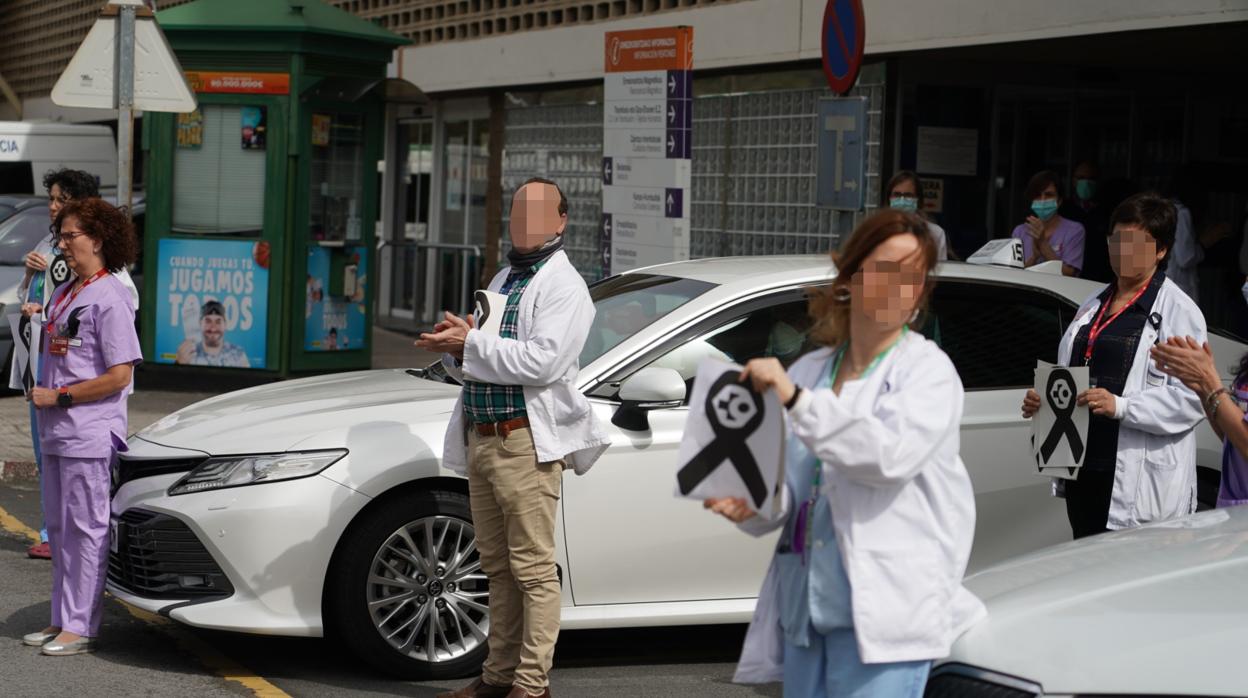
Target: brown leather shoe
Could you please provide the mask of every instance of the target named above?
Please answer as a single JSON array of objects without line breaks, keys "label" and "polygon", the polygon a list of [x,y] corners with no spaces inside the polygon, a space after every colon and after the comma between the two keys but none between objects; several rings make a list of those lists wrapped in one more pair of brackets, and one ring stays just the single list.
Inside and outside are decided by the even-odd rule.
[{"label": "brown leather shoe", "polygon": [[465,687],[455,691],[439,693],[435,698],[507,698],[511,692],[511,687],[501,687],[486,683],[482,677],[478,677],[472,683]]},{"label": "brown leather shoe", "polygon": [[551,698],[551,693],[548,686],[541,694],[532,694],[522,687],[517,685],[513,687],[506,697],[507,698]]}]

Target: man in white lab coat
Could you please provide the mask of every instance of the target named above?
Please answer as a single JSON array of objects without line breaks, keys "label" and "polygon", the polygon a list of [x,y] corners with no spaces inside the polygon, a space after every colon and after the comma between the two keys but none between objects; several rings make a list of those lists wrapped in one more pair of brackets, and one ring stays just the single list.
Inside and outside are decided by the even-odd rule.
[{"label": "man in white lab coat", "polygon": [[596,313],[585,283],[562,250],[562,234],[567,224],[567,199],[552,181],[534,177],[517,190],[511,208],[509,265],[497,274],[487,289],[507,297],[498,334],[475,328],[472,319],[446,314],[446,319],[418,340],[417,347],[444,353],[443,365],[464,387],[444,438],[443,465],[469,479],[470,503],[482,567],[490,582],[488,655],[481,677],[458,691],[440,694],[440,698],[520,698],[550,695],[548,678],[560,621],[561,591],[555,560],[555,513],[565,467],[583,475],[605,449],[609,439],[596,420],[587,399],[575,388],[579,356]]}]

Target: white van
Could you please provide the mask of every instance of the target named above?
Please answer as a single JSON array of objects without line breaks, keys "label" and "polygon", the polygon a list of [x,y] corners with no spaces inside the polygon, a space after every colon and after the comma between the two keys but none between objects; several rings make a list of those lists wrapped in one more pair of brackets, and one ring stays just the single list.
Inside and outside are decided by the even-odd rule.
[{"label": "white van", "polygon": [[66,168],[83,170],[97,176],[101,188],[117,186],[117,155],[116,144],[111,127],[101,125],[0,121],[0,194],[43,194],[42,178],[48,171]]}]

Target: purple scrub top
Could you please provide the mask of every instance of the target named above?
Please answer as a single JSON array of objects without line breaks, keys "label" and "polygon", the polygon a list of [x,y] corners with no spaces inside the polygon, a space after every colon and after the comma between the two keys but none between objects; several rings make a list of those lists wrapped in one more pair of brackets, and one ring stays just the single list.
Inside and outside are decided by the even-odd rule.
[{"label": "purple scrub top", "polygon": [[[1055,230],[1048,242],[1062,262],[1078,270],[1082,270],[1084,260],[1085,230],[1082,224],[1060,217]],[[1026,224],[1021,224],[1014,229],[1012,237],[1020,239],[1023,243],[1025,260],[1030,259],[1033,253],[1033,246],[1034,240],[1028,232]]]},{"label": "purple scrub top", "polygon": [[[40,360],[40,386],[54,389],[83,382],[103,375],[111,367],[124,364],[136,365],[143,360],[135,326],[135,309],[129,290],[111,273],[85,286],[76,298],[57,310],[55,331],[45,321]],[[101,400],[73,405],[69,408],[53,407],[40,409],[38,417],[42,453],[75,458],[109,458],[117,451],[126,450],[128,388]],[[77,320],[77,329],[66,355],[50,354],[49,334],[65,335],[72,327],[72,318]],[[44,314],[70,292],[72,284],[66,284],[57,290]]]}]

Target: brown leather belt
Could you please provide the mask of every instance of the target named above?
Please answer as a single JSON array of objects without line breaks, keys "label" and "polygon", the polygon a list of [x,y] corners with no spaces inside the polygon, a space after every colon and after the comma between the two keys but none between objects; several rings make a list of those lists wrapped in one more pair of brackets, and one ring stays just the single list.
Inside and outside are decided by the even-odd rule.
[{"label": "brown leather belt", "polygon": [[520,429],[529,427],[530,423],[527,417],[520,417],[514,419],[492,423],[473,423],[473,427],[479,436],[491,436],[498,435],[505,438],[513,431]]}]

